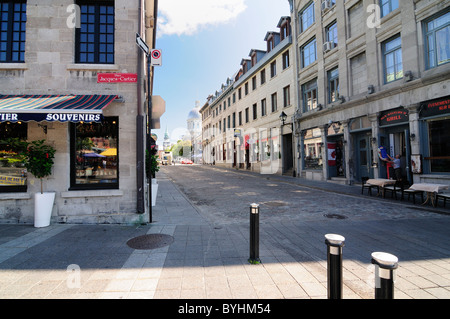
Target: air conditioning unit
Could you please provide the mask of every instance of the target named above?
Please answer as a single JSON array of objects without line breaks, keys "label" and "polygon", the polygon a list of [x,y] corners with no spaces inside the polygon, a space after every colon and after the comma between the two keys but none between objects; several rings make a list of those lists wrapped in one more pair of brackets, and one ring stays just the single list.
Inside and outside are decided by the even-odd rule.
[{"label": "air conditioning unit", "polygon": [[326,1],[322,1],[321,6],[322,11],[325,11],[331,9],[332,5],[333,7],[333,2],[330,0],[324,0]]},{"label": "air conditioning unit", "polygon": [[333,49],[334,47],[334,42],[325,42],[323,46],[323,51],[326,52],[327,52]]}]

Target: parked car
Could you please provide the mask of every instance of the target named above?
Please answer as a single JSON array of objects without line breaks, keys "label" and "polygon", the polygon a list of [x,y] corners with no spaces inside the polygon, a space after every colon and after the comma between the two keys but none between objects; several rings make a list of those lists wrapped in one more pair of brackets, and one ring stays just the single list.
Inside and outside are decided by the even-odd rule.
[{"label": "parked car", "polygon": [[187,159],[183,159],[181,162],[181,164],[193,164],[193,162],[192,161]]}]

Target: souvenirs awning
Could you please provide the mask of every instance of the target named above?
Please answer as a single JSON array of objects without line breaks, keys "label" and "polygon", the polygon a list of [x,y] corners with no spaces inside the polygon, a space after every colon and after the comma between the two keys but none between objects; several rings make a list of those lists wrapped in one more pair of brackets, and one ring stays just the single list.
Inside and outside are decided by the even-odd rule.
[{"label": "souvenirs awning", "polygon": [[51,122],[55,121],[62,122],[101,122],[102,118],[102,111],[114,100],[119,97],[116,95],[0,95],[0,122],[37,121],[46,121]]}]

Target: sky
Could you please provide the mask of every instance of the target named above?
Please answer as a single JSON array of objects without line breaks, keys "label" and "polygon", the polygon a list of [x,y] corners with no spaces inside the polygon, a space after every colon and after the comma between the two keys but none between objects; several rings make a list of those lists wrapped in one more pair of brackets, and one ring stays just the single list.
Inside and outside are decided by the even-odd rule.
[{"label": "sky", "polygon": [[157,36],[155,48],[162,51],[162,66],[154,66],[153,95],[160,95],[166,101],[166,110],[160,120],[161,128],[152,130],[157,136],[157,144],[162,145],[166,128],[173,144],[187,131],[187,118],[189,113],[195,106],[197,100],[202,107],[206,102],[208,95],[213,94],[230,78],[239,70],[242,59],[247,58],[251,49],[259,49],[266,50],[265,34],[269,31],[279,31],[277,25],[281,17],[290,15],[289,4],[287,0],[158,0]]}]

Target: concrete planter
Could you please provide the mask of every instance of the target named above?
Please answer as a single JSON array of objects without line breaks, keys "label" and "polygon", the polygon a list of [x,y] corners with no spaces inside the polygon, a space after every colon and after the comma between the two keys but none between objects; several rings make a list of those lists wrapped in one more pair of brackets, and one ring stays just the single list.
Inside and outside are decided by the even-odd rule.
[{"label": "concrete planter", "polygon": [[47,192],[45,193],[36,193],[35,196],[34,219],[34,227],[46,227],[50,225],[51,216],[55,197],[55,192]]},{"label": "concrete planter", "polygon": [[158,188],[158,184],[156,178],[152,179],[152,183],[151,188],[152,186],[151,193],[152,191],[151,202],[152,200],[151,205],[154,206],[155,206],[156,202]]}]

